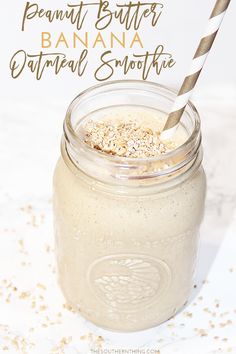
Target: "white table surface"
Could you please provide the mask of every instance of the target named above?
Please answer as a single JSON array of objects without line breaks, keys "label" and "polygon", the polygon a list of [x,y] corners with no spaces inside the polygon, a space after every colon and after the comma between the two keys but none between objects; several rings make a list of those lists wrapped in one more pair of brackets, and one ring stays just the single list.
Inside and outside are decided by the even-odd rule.
[{"label": "white table surface", "polygon": [[195,283],[196,287],[187,306],[174,318],[162,325],[148,331],[130,334],[119,334],[107,332],[92,325],[76,314],[65,308],[65,302],[56,282],[53,246],[53,234],[51,200],[51,182],[53,170],[59,151],[59,139],[63,117],[66,108],[57,103],[33,102],[29,105],[27,101],[9,102],[5,100],[1,105],[0,156],[0,213],[1,217],[0,230],[0,353],[61,354],[94,353],[151,354],[155,353],[167,354],[178,353],[185,354],[236,353],[236,182],[236,103],[235,99],[225,101],[215,98],[198,97],[195,101],[202,117],[203,127],[204,163],[208,179],[208,190],[205,219],[202,227],[199,260]]}]

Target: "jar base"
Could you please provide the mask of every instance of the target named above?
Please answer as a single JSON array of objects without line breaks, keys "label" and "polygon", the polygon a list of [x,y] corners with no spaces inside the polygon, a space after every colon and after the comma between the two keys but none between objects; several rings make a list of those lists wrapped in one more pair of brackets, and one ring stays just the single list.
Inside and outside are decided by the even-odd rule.
[{"label": "jar base", "polygon": [[134,329],[127,329],[123,330],[120,328],[110,328],[112,327],[102,325],[97,321],[90,318],[79,308],[71,302],[67,301],[68,306],[72,309],[72,311],[78,314],[87,321],[89,322],[89,325],[95,326],[99,329],[100,327],[100,329],[114,333],[119,333],[123,334],[128,333],[132,333],[151,330],[159,326],[172,319],[175,315],[180,313],[186,305],[188,301],[187,299],[182,305],[177,308],[176,307],[171,315],[170,315],[165,319],[158,321],[154,324],[149,326],[141,326]]}]

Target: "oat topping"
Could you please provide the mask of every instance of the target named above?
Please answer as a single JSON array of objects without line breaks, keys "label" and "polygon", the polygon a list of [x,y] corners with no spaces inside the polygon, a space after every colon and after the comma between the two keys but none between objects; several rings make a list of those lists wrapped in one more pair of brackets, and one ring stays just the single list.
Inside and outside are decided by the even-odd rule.
[{"label": "oat topping", "polygon": [[149,127],[140,124],[133,120],[125,121],[127,120],[120,120],[114,121],[110,120],[97,121],[91,120],[84,126],[84,142],[93,148],[108,154],[122,157],[137,158],[156,157],[176,148],[173,142],[169,141],[162,142],[160,139],[160,131],[154,131]]}]

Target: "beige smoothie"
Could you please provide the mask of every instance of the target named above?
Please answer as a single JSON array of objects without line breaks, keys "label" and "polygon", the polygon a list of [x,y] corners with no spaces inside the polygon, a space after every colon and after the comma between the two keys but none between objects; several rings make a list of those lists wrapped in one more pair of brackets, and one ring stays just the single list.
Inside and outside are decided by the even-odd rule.
[{"label": "beige smoothie", "polygon": [[[173,138],[169,141],[161,142],[160,133],[164,125],[166,116],[162,112],[144,107],[127,105],[114,107],[94,112],[87,116],[76,126],[75,132],[85,153],[99,157],[98,163],[88,160],[83,162],[83,153],[70,155],[62,142],[62,155],[57,164],[54,177],[54,209],[57,259],[59,279],[59,283],[67,301],[88,320],[104,328],[119,331],[134,331],[146,329],[157,325],[173,316],[187,301],[193,285],[193,277],[195,266],[199,228],[203,216],[205,195],[205,177],[199,157],[176,170],[172,168],[182,156],[172,157],[171,153],[183,145],[189,137],[185,126],[180,126]],[[111,164],[115,160],[123,174],[121,178],[117,177],[116,170],[106,164],[108,160]],[[150,161],[148,168],[143,168],[143,161]],[[147,178],[154,171],[155,177]]]}]

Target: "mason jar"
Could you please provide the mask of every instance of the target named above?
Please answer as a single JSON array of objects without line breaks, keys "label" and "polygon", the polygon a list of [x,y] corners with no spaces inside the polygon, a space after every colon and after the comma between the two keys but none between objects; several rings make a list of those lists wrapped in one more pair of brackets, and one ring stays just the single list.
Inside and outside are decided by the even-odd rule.
[{"label": "mason jar", "polygon": [[181,121],[181,126],[186,133],[186,141],[176,149],[154,158],[129,158],[110,155],[93,149],[83,141],[77,128],[96,113],[108,108],[112,110],[117,107],[130,105],[155,110],[163,120],[163,125],[176,97],[176,93],[165,87],[150,82],[125,80],[111,82],[95,86],[83,92],[75,98],[68,109],[64,123],[64,132],[61,144],[61,156],[56,166],[54,177],[54,215],[56,251],[59,284],[68,303],[86,319],[106,329],[125,332],[143,330],[155,326],[172,317],[187,301],[192,288],[198,245],[199,228],[203,217],[206,187],[205,175],[201,164],[202,158],[200,119],[197,111],[192,103],[188,103]]}]

